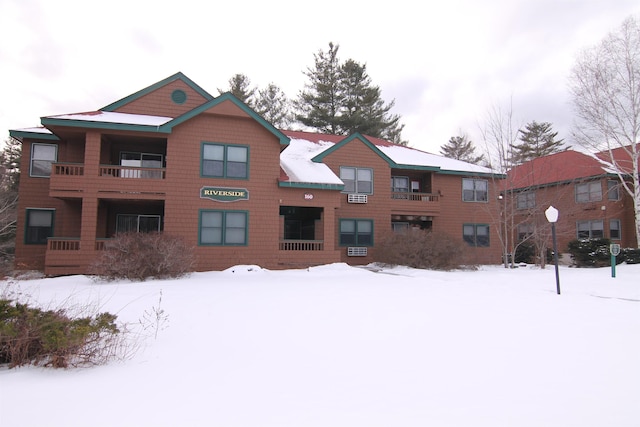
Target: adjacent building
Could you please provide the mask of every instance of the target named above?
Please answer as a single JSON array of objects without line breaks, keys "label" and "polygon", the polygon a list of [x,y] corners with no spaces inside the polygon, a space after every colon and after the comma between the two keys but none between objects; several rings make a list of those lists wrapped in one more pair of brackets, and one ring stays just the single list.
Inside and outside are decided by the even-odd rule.
[{"label": "adjacent building", "polygon": [[180,72],[96,111],[42,117],[39,127],[9,131],[23,143],[22,177],[20,181],[15,264],[18,269],[39,269],[50,275],[85,274],[108,240],[121,231],[162,232],[182,236],[195,248],[196,270],[217,270],[240,264],[256,264],[270,269],[303,267],[338,262],[365,264],[375,260],[376,245],[386,233],[425,229],[442,231],[465,244],[467,260],[479,263],[499,263],[502,257],[495,221],[498,197],[493,184],[499,178],[490,169],[400,146],[364,135],[339,136],[277,129],[232,94],[213,96]]},{"label": "adjacent building", "polygon": [[535,159],[511,169],[503,183],[510,197],[514,214],[512,237],[517,241],[521,241],[541,229],[549,227],[544,212],[551,204],[560,211],[557,224],[559,252],[566,252],[569,241],[577,239],[606,238],[625,247],[637,247],[632,199],[622,187],[620,179],[607,162],[605,153],[600,153],[596,156],[572,150],[568,150]]}]

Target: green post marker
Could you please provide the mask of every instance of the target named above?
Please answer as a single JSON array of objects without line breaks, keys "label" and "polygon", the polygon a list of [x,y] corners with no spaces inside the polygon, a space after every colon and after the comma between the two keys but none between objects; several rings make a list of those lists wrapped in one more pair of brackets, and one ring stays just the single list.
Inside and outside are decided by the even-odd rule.
[{"label": "green post marker", "polygon": [[616,277],[616,256],[619,255],[620,251],[620,245],[618,244],[610,244],[611,264],[611,277],[614,278]]}]

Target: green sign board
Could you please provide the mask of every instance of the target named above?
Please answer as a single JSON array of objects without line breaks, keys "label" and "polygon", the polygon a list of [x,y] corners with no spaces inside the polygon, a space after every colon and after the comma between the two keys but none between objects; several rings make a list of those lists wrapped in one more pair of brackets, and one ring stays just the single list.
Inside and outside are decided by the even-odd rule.
[{"label": "green sign board", "polygon": [[232,202],[240,200],[249,200],[249,193],[247,189],[243,188],[210,187],[202,187],[200,191],[200,198],[206,198],[217,201],[224,202]]}]

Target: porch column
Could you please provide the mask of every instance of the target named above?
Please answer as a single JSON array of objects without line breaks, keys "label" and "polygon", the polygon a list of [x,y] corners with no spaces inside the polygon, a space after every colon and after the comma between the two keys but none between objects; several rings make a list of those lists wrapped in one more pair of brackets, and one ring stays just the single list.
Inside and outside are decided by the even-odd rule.
[{"label": "porch column", "polygon": [[335,250],[336,246],[336,237],[337,233],[336,228],[336,222],[335,209],[329,206],[323,210],[322,215],[322,219],[324,228],[323,233],[324,250]]},{"label": "porch column", "polygon": [[84,195],[82,203],[81,226],[81,249],[84,255],[91,257],[95,248],[95,242],[97,234],[98,206],[97,192],[101,145],[101,133],[94,131],[87,131],[85,138],[84,177],[85,184]]},{"label": "porch column", "polygon": [[81,241],[81,249],[85,254],[91,251],[95,250],[95,245],[97,228],[98,208],[98,201],[97,197],[84,197],[82,203],[81,226],[81,231],[80,235]]},{"label": "porch column", "polygon": [[84,174],[86,180],[92,180],[98,176],[101,150],[101,134],[98,132],[87,132],[85,138]]}]

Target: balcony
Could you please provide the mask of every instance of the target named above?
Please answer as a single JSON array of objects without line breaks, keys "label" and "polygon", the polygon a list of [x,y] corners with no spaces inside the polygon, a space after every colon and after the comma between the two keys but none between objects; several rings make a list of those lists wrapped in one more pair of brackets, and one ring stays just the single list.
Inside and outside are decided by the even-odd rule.
[{"label": "balcony", "polygon": [[391,198],[393,201],[392,206],[392,210],[396,211],[399,210],[404,210],[414,212],[419,212],[423,214],[431,214],[440,212],[440,197],[438,194],[415,192],[391,192]]},{"label": "balcony", "polygon": [[131,197],[132,193],[138,198],[156,198],[165,194],[165,178],[166,168],[141,167],[114,165],[99,165],[97,176],[87,176],[85,165],[72,163],[54,163],[50,177],[49,192],[51,197],[81,197],[87,188],[98,188],[99,193],[108,194],[112,197]]}]

